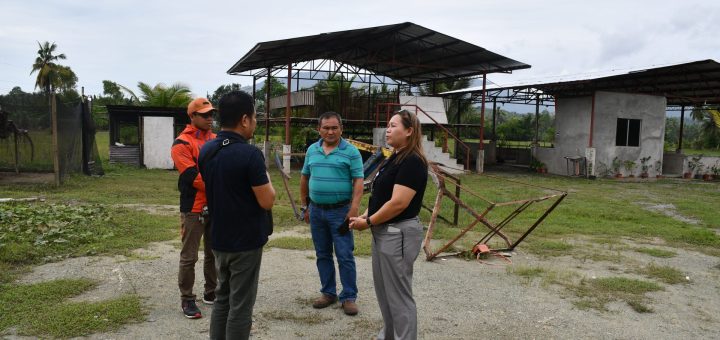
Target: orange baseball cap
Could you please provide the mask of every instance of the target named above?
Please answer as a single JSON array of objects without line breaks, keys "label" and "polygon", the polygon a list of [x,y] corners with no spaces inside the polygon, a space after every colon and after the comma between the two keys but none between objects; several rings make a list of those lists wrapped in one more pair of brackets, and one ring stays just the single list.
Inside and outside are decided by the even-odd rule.
[{"label": "orange baseball cap", "polygon": [[187,113],[189,116],[196,112],[199,113],[206,113],[215,109],[207,98],[200,97],[193,100],[188,104]]}]

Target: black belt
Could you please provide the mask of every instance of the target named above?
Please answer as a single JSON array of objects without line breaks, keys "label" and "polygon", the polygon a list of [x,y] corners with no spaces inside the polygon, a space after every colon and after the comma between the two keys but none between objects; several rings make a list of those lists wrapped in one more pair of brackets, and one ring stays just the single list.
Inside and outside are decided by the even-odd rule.
[{"label": "black belt", "polygon": [[330,204],[321,204],[314,202],[311,201],[311,204],[319,208],[324,210],[341,208],[347,205],[352,201],[349,200],[339,202]]}]

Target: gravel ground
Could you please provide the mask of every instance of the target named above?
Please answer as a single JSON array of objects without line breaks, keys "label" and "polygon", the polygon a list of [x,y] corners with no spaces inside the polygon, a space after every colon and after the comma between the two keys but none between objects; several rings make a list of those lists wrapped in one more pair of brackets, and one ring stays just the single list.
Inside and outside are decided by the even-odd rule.
[{"label": "gravel ground", "polygon": [[[608,311],[580,310],[573,306],[573,296],[559,286],[542,286],[539,280],[529,281],[509,273],[501,261],[488,265],[456,258],[449,258],[426,262],[421,255],[416,262],[414,290],[418,307],[419,335],[421,339],[459,339],[486,338],[511,339],[561,338],[663,339],[720,338],[720,259],[698,253],[656,246],[677,252],[679,256],[668,259],[658,259],[633,252],[625,254],[638,263],[655,263],[679,268],[691,278],[689,284],[664,285],[665,290],[648,294],[654,313],[639,314],[622,302],[608,304]],[[135,257],[82,257],[37,267],[23,278],[21,282],[34,282],[67,277],[86,277],[99,280],[102,284],[96,289],[76,298],[80,300],[96,301],[134,292],[146,298],[148,313],[146,322],[126,326],[116,332],[91,335],[90,339],[178,339],[207,338],[211,308],[199,302],[205,316],[198,320],[186,320],[180,312],[177,282],[178,241],[151,244],[150,248],[137,250]],[[381,318],[373,290],[369,257],[357,258],[360,314],[354,317],[344,315],[339,305],[316,311],[309,305],[319,288],[313,252],[270,249],[264,253],[255,316],[254,339],[370,339],[381,326]],[[617,276],[620,264],[576,259],[570,256],[541,259],[522,252],[522,245],[513,258],[513,266],[539,266],[574,271],[585,277]],[[197,267],[196,291],[202,284],[201,259]],[[4,338],[20,338],[7,333]]]}]

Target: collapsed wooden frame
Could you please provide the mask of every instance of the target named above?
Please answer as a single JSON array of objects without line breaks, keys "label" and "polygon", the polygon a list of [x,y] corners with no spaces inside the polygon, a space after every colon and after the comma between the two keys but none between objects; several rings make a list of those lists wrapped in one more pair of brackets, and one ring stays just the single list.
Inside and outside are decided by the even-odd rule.
[{"label": "collapsed wooden frame", "polygon": [[[535,198],[496,203],[477,194],[462,186],[457,182],[453,181],[449,175],[436,164],[431,164],[429,173],[438,189],[428,228],[423,243],[423,249],[426,255],[426,260],[430,261],[445,251],[479,223],[485,225],[489,230],[475,245],[472,249],[481,244],[487,244],[491,238],[498,235],[505,243],[506,247],[493,251],[511,251],[529,235],[559,204],[567,196],[567,192],[554,189],[541,187],[492,176],[484,175],[485,176],[520,184],[536,187],[557,192],[556,194],[547,195]],[[441,204],[444,197],[448,198],[476,219],[464,228],[452,239],[436,250],[432,249],[431,242],[437,218],[441,209]],[[516,240],[513,241],[501,230],[534,203],[555,199],[548,209]],[[479,213],[446,188],[445,183],[446,179],[462,191],[481,200],[487,204],[483,212]],[[513,206],[518,205],[515,209],[497,224],[493,224],[486,217],[494,208],[504,206]]]}]

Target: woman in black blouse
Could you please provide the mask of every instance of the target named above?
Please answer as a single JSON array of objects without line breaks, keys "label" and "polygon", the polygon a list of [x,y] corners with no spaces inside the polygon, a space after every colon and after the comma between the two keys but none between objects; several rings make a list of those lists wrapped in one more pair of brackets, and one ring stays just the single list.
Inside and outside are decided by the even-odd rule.
[{"label": "woman in black blouse", "polygon": [[421,140],[422,136],[421,128],[418,118],[410,112],[404,110],[395,114],[389,122],[386,131],[386,142],[394,148],[394,153],[384,162],[373,181],[368,209],[362,216],[351,218],[350,228],[357,230],[371,228],[373,237],[372,248],[372,258],[373,280],[378,301],[385,325],[378,335],[378,339],[417,339],[417,312],[412,293],[413,264],[419,253],[423,237],[423,227],[418,218],[427,182],[427,161],[424,156]]}]

